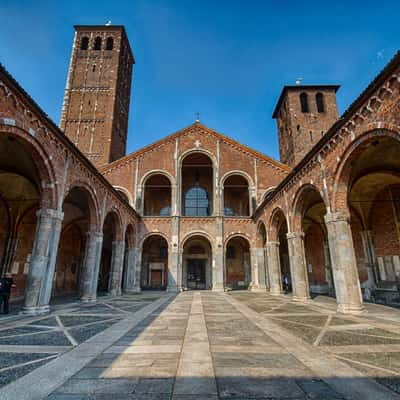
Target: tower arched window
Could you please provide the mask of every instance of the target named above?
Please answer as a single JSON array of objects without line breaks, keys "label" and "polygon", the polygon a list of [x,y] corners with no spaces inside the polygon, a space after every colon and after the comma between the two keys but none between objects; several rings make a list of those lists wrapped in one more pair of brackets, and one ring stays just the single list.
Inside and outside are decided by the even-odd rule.
[{"label": "tower arched window", "polygon": [[102,41],[101,37],[96,37],[94,41],[93,50],[101,50],[101,47]]},{"label": "tower arched window", "polygon": [[89,45],[89,38],[85,36],[81,40],[80,49],[83,50],[87,50]]},{"label": "tower arched window", "polygon": [[323,94],[321,93],[317,93],[316,96],[317,111],[320,113],[321,113],[325,112],[324,101]]},{"label": "tower arched window", "polygon": [[106,43],[106,50],[113,50],[113,46],[114,42],[113,37],[108,37]]},{"label": "tower arched window", "polygon": [[209,197],[207,191],[199,186],[195,186],[188,189],[185,194],[184,199],[184,216],[210,216],[210,210]]},{"label": "tower arched window", "polygon": [[309,112],[308,97],[307,93],[304,93],[304,92],[300,94],[300,98],[301,110],[303,113],[307,113]]}]

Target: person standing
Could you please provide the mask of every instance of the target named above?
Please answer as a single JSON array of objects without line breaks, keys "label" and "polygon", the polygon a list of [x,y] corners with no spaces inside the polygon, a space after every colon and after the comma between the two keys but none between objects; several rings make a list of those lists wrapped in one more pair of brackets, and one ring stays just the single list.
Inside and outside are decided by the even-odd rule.
[{"label": "person standing", "polygon": [[11,292],[11,288],[17,287],[16,286],[13,281],[12,274],[10,273],[5,273],[3,277],[3,278],[0,279],[0,308],[1,310],[1,305],[3,305],[3,313],[8,315],[9,311],[9,300]]}]

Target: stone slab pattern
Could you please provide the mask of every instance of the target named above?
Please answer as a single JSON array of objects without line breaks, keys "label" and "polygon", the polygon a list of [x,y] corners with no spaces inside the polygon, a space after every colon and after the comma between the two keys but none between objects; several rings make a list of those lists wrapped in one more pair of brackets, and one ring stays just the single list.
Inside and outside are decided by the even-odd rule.
[{"label": "stone slab pattern", "polygon": [[[205,292],[183,292],[160,308],[156,308],[133,327],[125,331],[113,341],[47,397],[48,400],[151,399],[185,400],[220,399],[234,400],[255,399],[335,400],[348,398],[365,400],[373,398],[365,392],[371,388],[379,391],[379,399],[398,399],[400,369],[398,335],[400,324],[391,321],[383,322],[371,317],[344,317],[326,307],[317,308],[314,303],[298,303],[285,296],[279,297],[262,294],[238,292],[228,294]],[[348,365],[346,380],[333,367],[339,365]],[[310,328],[315,329],[312,335],[301,333]],[[125,307],[123,297],[115,308]],[[346,387],[345,391],[335,390],[342,385]],[[349,337],[355,340],[348,344]],[[307,362],[311,356],[313,363]]]},{"label": "stone slab pattern", "polygon": [[159,293],[155,295],[147,294],[138,296],[126,296],[122,299],[112,299],[102,298],[95,305],[76,304],[53,313],[49,316],[34,318],[29,318],[8,323],[4,322],[0,332],[0,387],[5,385],[23,376],[41,366],[51,361],[113,325],[128,315],[139,310],[160,297]]}]

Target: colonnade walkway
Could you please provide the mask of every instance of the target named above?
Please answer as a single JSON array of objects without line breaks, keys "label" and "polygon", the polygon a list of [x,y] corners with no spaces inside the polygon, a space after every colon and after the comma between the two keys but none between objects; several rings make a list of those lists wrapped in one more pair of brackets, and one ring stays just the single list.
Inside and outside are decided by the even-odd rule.
[{"label": "colonnade walkway", "polygon": [[368,313],[358,316],[345,316],[337,313],[330,301],[293,302],[289,296],[272,296],[266,293],[193,291],[179,294],[144,293],[137,295],[101,299],[94,305],[73,304],[44,317],[26,318],[11,322],[0,330],[0,399],[95,400],[113,399],[176,400],[230,399],[234,400],[255,399],[329,400],[348,399],[400,399],[400,311],[381,306],[367,306]]}]

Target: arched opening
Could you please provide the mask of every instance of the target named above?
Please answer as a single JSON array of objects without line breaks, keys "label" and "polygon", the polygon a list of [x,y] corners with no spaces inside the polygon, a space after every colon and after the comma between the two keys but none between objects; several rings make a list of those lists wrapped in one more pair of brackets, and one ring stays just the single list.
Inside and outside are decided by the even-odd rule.
[{"label": "arched opening", "polygon": [[168,284],[168,243],[161,235],[151,235],[144,241],[142,249],[141,289],[165,290]]},{"label": "arched opening", "polygon": [[103,239],[101,260],[100,264],[97,289],[98,293],[108,293],[110,290],[110,279],[112,271],[113,244],[116,240],[117,234],[118,218],[114,212],[109,212],[106,217],[104,221],[103,228]]},{"label": "arched opening", "polygon": [[347,205],[350,211],[350,221],[359,278],[365,300],[389,302],[396,296],[396,286],[400,281],[400,141],[388,136],[372,136],[369,140],[365,140],[350,154],[343,172],[342,184],[347,186]]},{"label": "arched opening", "polygon": [[316,96],[316,101],[317,109],[318,113],[323,113],[325,112],[324,97],[322,93],[317,93]]},{"label": "arched opening", "polygon": [[78,295],[80,279],[82,269],[85,250],[86,238],[86,234],[90,229],[90,225],[91,213],[94,212],[89,193],[83,187],[73,187],[64,200],[63,206],[64,218],[60,238],[55,271],[55,278],[52,293],[53,297],[63,295]]},{"label": "arched opening", "polygon": [[23,298],[25,291],[30,264],[37,222],[36,214],[40,207],[42,192],[40,173],[33,158],[32,150],[27,147],[19,138],[3,133],[0,137],[0,215],[1,219],[0,236],[1,274],[11,272],[17,287],[11,291],[11,299]]},{"label": "arched opening", "polygon": [[[277,252],[277,258],[276,262],[278,263],[277,267],[277,271],[270,271],[279,274],[279,276],[270,278],[275,286],[279,286],[281,291],[282,289],[287,293],[292,292],[292,281],[289,258],[288,243],[287,237],[288,227],[286,218],[282,210],[278,209],[273,215],[271,225],[269,240],[276,242],[278,247]],[[278,291],[278,288],[274,289]]]},{"label": "arched opening", "polygon": [[304,92],[300,94],[300,99],[301,111],[304,113],[308,113],[309,111],[308,97],[307,93]]},{"label": "arched opening", "polygon": [[334,296],[334,284],[330,259],[327,231],[324,219],[326,212],[325,204],[318,190],[312,186],[308,186],[302,189],[302,191],[297,201],[295,212],[301,222],[301,230],[304,234],[304,247],[309,286],[311,294],[326,294]]},{"label": "arched opening", "polygon": [[113,50],[114,41],[113,37],[108,37],[106,41],[106,50],[111,51],[109,50]]},{"label": "arched opening", "polygon": [[213,168],[211,159],[206,155],[202,153],[192,153],[185,157],[182,163],[182,181],[181,183],[182,189],[183,216],[202,217],[212,215],[213,191]]},{"label": "arched opening", "polygon": [[240,175],[230,175],[225,181],[224,184],[224,216],[250,216],[249,197],[249,187],[247,179]]},{"label": "arched opening", "polygon": [[226,284],[225,286],[231,289],[248,289],[251,279],[250,246],[248,240],[239,236],[231,238],[227,243],[225,252],[226,278]]},{"label": "arched opening", "polygon": [[162,174],[156,174],[149,177],[146,181],[144,185],[144,216],[170,216],[171,212],[171,198],[172,192],[171,187],[171,183],[168,177]]},{"label": "arched opening", "polygon": [[186,241],[183,248],[183,275],[182,279],[184,288],[189,290],[194,289],[212,289],[212,274],[211,270],[212,266],[212,250],[211,245],[208,239],[197,234]]},{"label": "arched opening", "polygon": [[120,188],[115,188],[117,192],[121,195],[128,204],[131,204],[131,202],[127,192],[124,190]]},{"label": "arched opening", "polygon": [[94,41],[93,48],[93,50],[101,50],[101,47],[102,41],[101,37],[96,37]]},{"label": "arched opening", "polygon": [[85,36],[86,37],[82,37],[81,41],[80,50],[88,50],[89,44],[89,38]]}]

